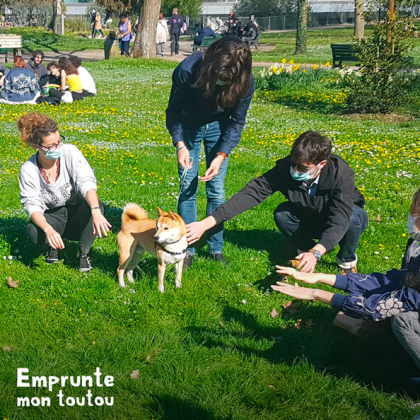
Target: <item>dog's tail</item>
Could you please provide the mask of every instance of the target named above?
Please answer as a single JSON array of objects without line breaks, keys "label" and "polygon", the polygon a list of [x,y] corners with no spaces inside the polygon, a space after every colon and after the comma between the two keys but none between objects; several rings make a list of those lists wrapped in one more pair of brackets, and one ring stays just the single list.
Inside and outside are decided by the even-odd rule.
[{"label": "dog's tail", "polygon": [[122,214],[122,225],[130,221],[137,221],[148,218],[148,215],[146,211],[138,205],[134,203],[130,203],[125,206],[125,207]]}]

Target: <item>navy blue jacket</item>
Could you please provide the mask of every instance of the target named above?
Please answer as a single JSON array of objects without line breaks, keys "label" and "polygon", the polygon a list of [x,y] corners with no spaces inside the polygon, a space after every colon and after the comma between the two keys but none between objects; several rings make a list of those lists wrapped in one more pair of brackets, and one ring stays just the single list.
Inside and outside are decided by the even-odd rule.
[{"label": "navy blue jacket", "polygon": [[346,275],[337,275],[336,283],[334,287],[349,292],[348,296],[337,294],[333,295],[332,306],[355,318],[362,318],[375,321],[380,321],[406,311],[416,311],[420,310],[420,292],[412,288],[404,286],[407,273],[412,272],[418,272],[420,265],[420,256],[417,256],[404,268],[400,270],[392,269],[385,274],[375,273],[368,275],[353,273]]},{"label": "navy blue jacket", "polygon": [[207,26],[205,27],[204,27],[202,31],[200,31],[199,35],[195,41],[193,42],[197,45],[201,45],[202,42],[205,36],[206,37],[213,36],[215,39],[217,35],[216,34],[211,27]]},{"label": "navy blue jacket", "polygon": [[172,16],[171,17],[169,21],[170,27],[170,34],[180,34],[180,31],[184,24],[184,21],[181,15],[177,14]]},{"label": "navy blue jacket", "polygon": [[236,108],[228,109],[223,109],[217,106],[214,99],[205,98],[205,93],[203,89],[197,89],[192,87],[198,77],[203,55],[202,53],[198,53],[191,55],[181,62],[174,71],[172,77],[173,82],[168,107],[166,111],[166,125],[172,137],[174,146],[180,141],[184,140],[183,127],[198,128],[213,121],[219,121],[222,134],[221,143],[219,152],[229,155],[233,148],[237,146],[241,139],[241,134],[245,124],[247,112],[253,95],[255,90],[255,82],[252,75],[251,80],[250,87],[246,95],[239,103]]}]

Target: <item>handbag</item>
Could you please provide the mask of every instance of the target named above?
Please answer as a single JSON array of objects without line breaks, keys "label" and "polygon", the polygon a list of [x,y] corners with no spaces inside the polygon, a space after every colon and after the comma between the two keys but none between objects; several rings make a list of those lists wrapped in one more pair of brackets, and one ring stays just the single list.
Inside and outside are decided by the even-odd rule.
[{"label": "handbag", "polygon": [[187,25],[184,21],[182,28],[180,30],[181,34],[183,34],[187,32],[188,28],[187,29]]},{"label": "handbag", "polygon": [[63,96],[62,95],[61,101],[67,103],[72,103],[73,101],[73,97],[70,91],[66,91]]}]

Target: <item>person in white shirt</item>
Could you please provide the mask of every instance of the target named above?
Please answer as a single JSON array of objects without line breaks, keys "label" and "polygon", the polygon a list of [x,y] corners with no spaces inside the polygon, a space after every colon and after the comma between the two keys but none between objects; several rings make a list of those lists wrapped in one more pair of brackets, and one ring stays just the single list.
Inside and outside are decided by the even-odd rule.
[{"label": "person in white shirt", "polygon": [[156,55],[159,56],[164,56],[164,47],[166,42],[169,37],[169,33],[167,23],[165,18],[164,18],[162,13],[160,13],[159,16],[156,33]]},{"label": "person in white shirt", "polygon": [[27,227],[27,232],[32,242],[38,245],[49,244],[49,249],[46,260],[47,263],[53,263],[58,261],[58,251],[65,248],[63,238],[80,241],[80,270],[87,273],[92,267],[89,256],[89,252],[97,236],[107,235],[112,226],[103,215],[103,205],[99,200],[97,194],[97,183],[93,170],[81,152],[76,146],[69,144],[63,144],[65,138],[60,135],[57,123],[45,115],[33,112],[21,117],[18,122],[18,128],[22,142],[38,151],[22,165],[20,172],[20,199],[31,220]]},{"label": "person in white shirt", "polygon": [[70,56],[69,58],[71,63],[77,68],[81,82],[83,90],[83,97],[91,97],[96,95],[97,93],[96,85],[94,79],[86,68],[82,67],[82,61],[79,57],[75,56]]}]

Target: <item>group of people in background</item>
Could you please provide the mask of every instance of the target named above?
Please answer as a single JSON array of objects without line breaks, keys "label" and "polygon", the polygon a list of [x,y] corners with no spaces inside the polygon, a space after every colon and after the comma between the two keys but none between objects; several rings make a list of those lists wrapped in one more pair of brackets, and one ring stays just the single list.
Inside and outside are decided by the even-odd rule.
[{"label": "group of people in background", "polygon": [[34,51],[30,60],[26,63],[24,59],[20,56],[14,56],[14,68],[10,70],[6,66],[0,65],[0,75],[1,98],[10,102],[15,103],[28,102],[36,100],[38,103],[43,102],[58,104],[62,101],[67,102],[82,100],[86,97],[93,96],[97,94],[96,85],[93,78],[87,69],[82,66],[82,60],[77,56],[63,57],[59,58],[58,62],[54,61],[45,66],[44,61],[44,53],[40,50]]}]

